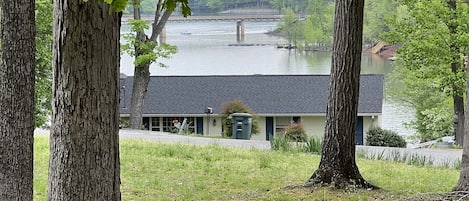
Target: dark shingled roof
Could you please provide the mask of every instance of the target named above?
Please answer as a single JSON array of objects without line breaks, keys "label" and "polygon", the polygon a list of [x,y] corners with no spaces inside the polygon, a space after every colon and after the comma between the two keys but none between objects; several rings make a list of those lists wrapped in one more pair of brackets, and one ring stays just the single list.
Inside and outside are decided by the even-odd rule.
[{"label": "dark shingled roof", "polygon": [[[206,107],[212,107],[214,114],[219,113],[223,104],[239,98],[259,115],[268,114],[272,115],[279,114],[325,114],[327,102],[329,81],[329,75],[234,75],[224,76],[216,75],[214,76],[152,76],[149,83],[147,95],[145,99],[144,114],[186,114],[193,115],[204,114]],[[384,79],[383,75],[361,75],[361,81],[359,101],[359,113],[367,113],[376,114],[382,112],[382,108]],[[133,77],[121,78],[121,89],[121,114],[130,114],[130,100],[133,82]]]}]

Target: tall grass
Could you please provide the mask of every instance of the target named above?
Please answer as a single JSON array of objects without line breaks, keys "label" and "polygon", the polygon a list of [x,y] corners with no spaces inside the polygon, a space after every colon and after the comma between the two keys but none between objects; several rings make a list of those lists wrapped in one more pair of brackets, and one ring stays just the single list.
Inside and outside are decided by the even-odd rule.
[{"label": "tall grass", "polygon": [[[374,161],[358,159],[357,163],[363,176],[369,181],[383,188],[381,191],[364,191],[350,192],[332,191],[327,189],[317,189],[312,194],[310,189],[301,189],[287,190],[282,187],[294,184],[299,184],[305,182],[317,167],[320,159],[318,155],[313,155],[290,151],[286,152],[277,152],[262,150],[228,148],[217,145],[202,146],[173,144],[166,144],[127,140],[121,140],[121,181],[122,200],[271,200],[367,200],[371,198],[389,198],[388,200],[402,196],[420,193],[449,191],[456,183],[458,176],[458,171],[451,169],[409,166],[405,164],[386,161]],[[35,184],[34,188],[35,200],[46,200],[46,191],[48,156],[48,141],[46,137],[35,137]]]},{"label": "tall grass", "polygon": [[322,141],[320,138],[316,138],[312,137],[308,138],[306,142],[292,142],[288,139],[282,135],[275,135],[277,136],[272,136],[268,139],[270,139],[271,149],[277,151],[285,151],[302,152],[309,153],[320,154],[322,150]]},{"label": "tall grass", "polygon": [[[391,150],[388,154],[385,150],[378,152],[367,152],[361,148],[356,151],[356,157],[371,160],[384,160],[402,163],[409,165],[418,166],[434,166],[434,159],[429,156],[421,155],[414,153],[409,153],[405,151]],[[270,139],[271,149],[276,151],[291,152],[299,152],[310,153],[320,155],[322,151],[323,144],[321,139],[319,138],[310,137],[305,143],[295,143],[291,142],[281,134],[276,136],[271,136]],[[459,170],[461,165],[459,161],[452,162],[450,161],[444,161],[440,164],[438,164],[439,167],[448,168],[454,168]]]},{"label": "tall grass", "polygon": [[271,135],[269,139],[270,139],[271,149],[277,151],[289,151],[293,150],[293,148],[290,143],[288,139],[282,135],[278,135],[274,136]]},{"label": "tall grass", "polygon": [[321,153],[323,145],[322,140],[319,138],[310,137],[303,146],[300,147],[301,151],[308,153],[322,154]]}]

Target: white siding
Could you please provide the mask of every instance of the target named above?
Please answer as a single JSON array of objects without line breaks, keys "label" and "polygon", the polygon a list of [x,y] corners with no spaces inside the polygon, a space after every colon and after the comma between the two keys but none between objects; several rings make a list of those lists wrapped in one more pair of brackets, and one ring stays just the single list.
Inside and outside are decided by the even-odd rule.
[{"label": "white siding", "polygon": [[301,117],[301,123],[307,134],[311,137],[323,138],[325,127],[325,123],[326,119],[325,116],[313,116],[309,117]]},{"label": "white siding", "polygon": [[265,141],[266,139],[266,117],[258,117],[257,119],[259,127],[259,133],[255,134],[252,134],[251,137],[252,140],[258,140]]},{"label": "white siding", "polygon": [[207,125],[207,120],[208,118],[206,117],[203,118],[203,127],[204,135],[211,136],[222,136],[222,125],[223,123],[221,117],[211,116],[209,117],[209,122]]}]

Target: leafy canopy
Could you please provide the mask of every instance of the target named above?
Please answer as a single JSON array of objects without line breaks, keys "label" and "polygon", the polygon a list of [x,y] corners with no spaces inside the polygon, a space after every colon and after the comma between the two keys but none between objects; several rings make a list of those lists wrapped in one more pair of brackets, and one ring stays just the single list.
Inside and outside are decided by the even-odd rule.
[{"label": "leafy canopy", "polygon": [[[416,111],[416,120],[411,123],[412,127],[416,128],[420,138],[424,141],[434,139],[442,135],[452,134],[453,116],[451,112],[452,106],[451,98],[455,96],[462,96],[465,88],[465,71],[462,62],[469,36],[469,11],[466,4],[458,4],[456,9],[449,8],[447,1],[439,0],[398,0],[400,5],[392,18],[387,20],[390,31],[381,35],[387,42],[403,45],[396,54],[395,70],[391,73],[389,86],[395,86],[395,89],[388,90],[388,94],[394,99],[411,105]],[[455,73],[450,66],[456,61],[457,67]],[[451,27],[456,27],[456,31],[452,32]]]},{"label": "leafy canopy", "polygon": [[36,65],[35,69],[36,73],[35,82],[36,82],[35,89],[35,127],[45,127],[51,113],[52,75],[52,67],[51,63],[52,55],[52,31],[53,27],[52,23],[53,19],[53,6],[49,0],[36,0],[36,28],[37,32],[36,39]]},{"label": "leafy canopy", "polygon": [[161,10],[165,10],[170,13],[174,12],[178,7],[179,5],[179,10],[181,14],[185,17],[186,17],[192,14],[191,8],[189,6],[189,0],[141,0],[137,2],[130,0],[130,1],[127,6],[129,6],[128,10],[131,10],[135,8],[139,8],[141,13],[148,14],[154,14],[158,4],[161,3]]},{"label": "leafy canopy", "polygon": [[[150,40],[142,41],[138,41],[134,33],[139,32],[144,32],[144,30],[149,29],[148,23],[142,20],[128,20],[131,28],[131,32],[127,34],[124,34],[123,38],[127,43],[121,45],[122,51],[126,53],[135,58],[134,65],[136,66],[140,66],[157,62],[158,58],[163,58],[167,59],[177,52],[177,47],[175,46],[164,43],[159,45],[155,42]],[[158,62],[157,64],[161,67],[167,67],[165,63]],[[135,51],[134,47],[138,47],[138,55]]]}]

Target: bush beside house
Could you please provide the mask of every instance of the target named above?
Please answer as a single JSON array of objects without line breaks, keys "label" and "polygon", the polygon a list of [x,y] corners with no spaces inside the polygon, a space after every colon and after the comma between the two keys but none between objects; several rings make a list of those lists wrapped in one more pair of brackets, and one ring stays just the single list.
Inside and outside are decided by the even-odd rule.
[{"label": "bush beside house", "polygon": [[406,143],[403,137],[398,134],[397,132],[380,128],[381,127],[371,127],[367,132],[366,141],[366,145],[371,146],[375,146],[396,147],[406,147]]},{"label": "bush beside house", "polygon": [[259,133],[259,127],[256,114],[252,111],[253,110],[240,100],[234,100],[232,101],[227,103],[222,106],[221,117],[222,115],[223,123],[223,130],[224,136],[232,137],[232,119],[230,118],[231,114],[236,113],[247,113],[253,115],[251,134],[255,134]]},{"label": "bush beside house", "polygon": [[289,141],[296,142],[306,142],[308,139],[308,137],[302,125],[297,123],[293,123],[282,131],[282,135]]}]

